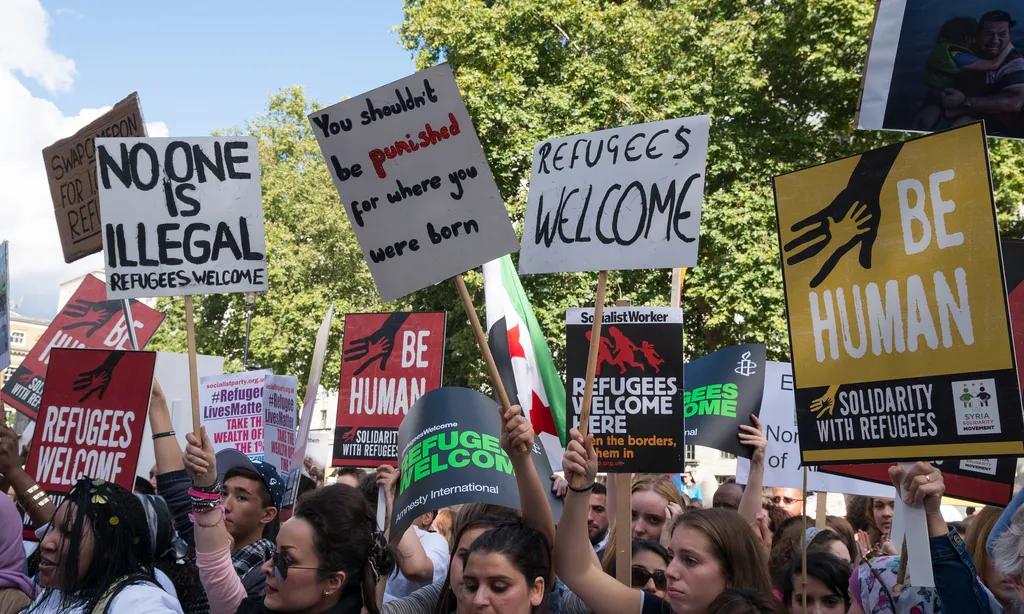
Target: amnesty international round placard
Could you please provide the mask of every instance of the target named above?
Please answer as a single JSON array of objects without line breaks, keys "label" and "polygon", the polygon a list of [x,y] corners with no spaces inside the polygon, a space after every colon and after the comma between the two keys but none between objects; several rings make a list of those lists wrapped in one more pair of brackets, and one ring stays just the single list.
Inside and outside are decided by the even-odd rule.
[{"label": "amnesty international round placard", "polygon": [[443,387],[427,393],[416,402],[400,426],[398,440],[400,478],[390,524],[392,541],[400,539],[415,518],[429,511],[464,503],[488,503],[515,509],[520,507],[519,496],[511,461],[500,445],[501,420],[498,406],[494,400],[474,390],[456,387]]}]

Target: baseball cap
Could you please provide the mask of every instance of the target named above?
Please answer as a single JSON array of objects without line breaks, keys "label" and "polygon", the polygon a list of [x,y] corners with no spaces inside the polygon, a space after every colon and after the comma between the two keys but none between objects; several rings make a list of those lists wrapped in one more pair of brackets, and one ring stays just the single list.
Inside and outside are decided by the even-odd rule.
[{"label": "baseball cap", "polygon": [[251,460],[244,454],[234,449],[226,449],[217,452],[216,459],[219,476],[223,483],[224,476],[232,469],[241,468],[250,470],[258,474],[269,492],[274,507],[280,510],[285,487],[278,471],[273,465],[265,462]]}]

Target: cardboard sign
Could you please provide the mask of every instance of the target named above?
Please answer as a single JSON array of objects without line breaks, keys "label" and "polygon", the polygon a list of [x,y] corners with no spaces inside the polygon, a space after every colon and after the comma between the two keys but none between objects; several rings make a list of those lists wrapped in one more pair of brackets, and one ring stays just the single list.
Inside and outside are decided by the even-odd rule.
[{"label": "cardboard sign", "polygon": [[[946,490],[944,495],[987,505],[1006,506],[1013,496],[1013,486],[1016,475],[1016,458],[993,458],[991,459],[935,460],[929,461],[942,471]],[[853,477],[881,484],[891,485],[888,475],[890,464],[859,464],[855,465],[820,465],[820,472],[843,476]]]},{"label": "cardboard sign", "polygon": [[748,344],[724,348],[687,364],[686,392],[684,396],[685,440],[687,445],[699,445],[712,448],[744,458],[750,458],[751,449],[739,443],[739,425],[752,425],[751,416],[758,415],[764,393],[765,379],[766,347],[759,344]]},{"label": "cardboard sign", "polygon": [[311,114],[309,119],[378,290],[386,303],[517,250],[520,246],[449,65],[442,64]]},{"label": "cardboard sign", "polygon": [[[682,417],[683,363],[682,309],[667,307],[616,307],[605,309],[588,432],[593,433],[601,471],[616,473],[642,473],[681,471],[684,467],[683,421]],[[567,309],[566,355],[567,405],[572,411],[572,428],[578,428],[585,388],[585,379],[594,308]]]},{"label": "cardboard sign", "polygon": [[[42,336],[12,376],[5,381],[2,393],[3,401],[34,420],[40,407],[49,359],[54,348],[83,348],[117,350],[131,349],[121,302],[106,300],[104,282],[90,275],[85,278],[59,314],[53,319]],[[132,316],[139,348],[146,346],[165,316],[140,302],[131,301]]]},{"label": "cardboard sign", "polygon": [[156,354],[151,352],[88,350],[58,348],[53,350],[47,373],[47,383],[43,396],[43,404],[25,470],[33,476],[40,488],[50,492],[68,493],[79,479],[86,477],[113,482],[131,491],[133,486],[152,385]]},{"label": "cardboard sign", "polygon": [[1024,68],[1024,56],[1013,45],[1024,36],[1024,25],[1016,24],[1024,14],[1024,6],[1018,2],[993,3],[988,0],[946,0],[939,3],[927,0],[881,0],[878,5],[869,51],[857,124],[860,129],[876,129],[926,131],[942,130],[983,119],[988,136],[1024,138],[1024,119],[1018,111],[991,112],[991,102],[1007,96],[1015,98],[1020,95],[1020,75]]},{"label": "cardboard sign", "polygon": [[297,444],[293,451],[287,472],[284,476],[286,486],[286,490],[282,505],[285,508],[293,506],[296,500],[299,481],[298,477],[303,470],[303,463],[305,456],[315,403],[317,398],[326,357],[327,348],[334,311],[334,307],[332,302],[322,321],[316,337],[304,399],[300,415],[300,421],[295,437]]},{"label": "cardboard sign", "polygon": [[923,458],[986,458],[1023,455],[1021,401],[1011,339],[984,134],[980,123],[898,144],[775,178],[775,192],[798,408],[802,455],[803,463],[917,460]]},{"label": "cardboard sign", "polygon": [[9,267],[8,242],[4,241],[0,243],[0,372],[10,365],[10,326],[9,319],[10,313],[9,306],[10,302],[9,295]]},{"label": "cardboard sign", "polygon": [[[1024,241],[1003,239],[1001,243],[1005,281],[1009,301],[1010,317],[1012,325],[1014,350],[1017,356],[1024,356]],[[1020,390],[1024,390],[1024,371],[1018,369],[1018,374]]]},{"label": "cardboard sign", "polygon": [[270,375],[266,378],[264,394],[265,415],[264,420],[264,461],[280,469],[281,474],[287,475],[291,470],[291,460],[296,446],[297,380],[296,376]]},{"label": "cardboard sign", "polygon": [[97,178],[103,221],[103,242],[106,264],[108,299],[227,293],[262,292],[267,290],[266,256],[257,143],[256,137],[226,136],[221,137],[97,139]]},{"label": "cardboard sign", "polygon": [[134,92],[107,112],[71,136],[60,140],[42,150],[65,262],[70,263],[103,249],[102,230],[98,197],[95,148],[95,139],[101,137],[141,137],[147,134],[137,93]]},{"label": "cardboard sign", "polygon": [[333,466],[377,467],[382,464],[397,464],[398,427],[411,408],[422,395],[441,386],[445,339],[445,313],[346,314],[334,447]]},{"label": "cardboard sign", "polygon": [[535,145],[520,261],[520,273],[570,272],[594,270],[687,267],[696,265],[710,118],[699,116],[624,127],[542,141]]},{"label": "cardboard sign", "polygon": [[501,430],[499,407],[493,400],[478,392],[463,388],[447,387],[431,391],[419,399],[401,425],[398,438],[400,478],[391,520],[391,541],[399,540],[415,518],[428,511],[468,503],[488,503],[519,510],[520,502],[512,462],[500,445],[499,434]]},{"label": "cardboard sign", "polygon": [[[764,487],[773,487],[803,489],[803,469],[801,465],[793,381],[791,364],[767,361],[765,368],[765,381],[763,397],[758,415],[768,441],[763,480]],[[894,497],[894,490],[888,480],[877,484],[873,482],[828,474],[815,467],[808,467],[807,482],[808,491],[883,497]],[[741,457],[737,459],[736,480],[743,485],[749,482],[750,460]],[[809,510],[814,508],[808,503]]]}]

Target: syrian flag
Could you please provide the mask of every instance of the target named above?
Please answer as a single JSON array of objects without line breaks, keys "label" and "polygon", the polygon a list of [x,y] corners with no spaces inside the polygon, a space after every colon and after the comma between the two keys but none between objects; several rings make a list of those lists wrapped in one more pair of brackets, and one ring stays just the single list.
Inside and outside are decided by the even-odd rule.
[{"label": "syrian flag", "polygon": [[555,367],[546,341],[509,255],[483,265],[484,284],[489,345],[510,401],[514,404],[520,404],[537,433],[544,432],[557,436],[564,446],[566,439],[565,410],[565,389],[559,373]]}]

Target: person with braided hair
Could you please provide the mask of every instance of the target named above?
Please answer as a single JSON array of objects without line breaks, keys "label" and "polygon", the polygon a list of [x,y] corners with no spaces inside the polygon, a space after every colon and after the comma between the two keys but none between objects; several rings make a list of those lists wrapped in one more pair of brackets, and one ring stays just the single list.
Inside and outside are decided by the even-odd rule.
[{"label": "person with braided hair", "polygon": [[45,589],[26,611],[31,614],[138,614],[142,612],[158,614],[181,614],[182,610],[171,585],[163,588],[157,579],[149,529],[142,503],[128,490],[114,483],[85,478],[78,481],[54,515],[40,544],[39,583]]}]

